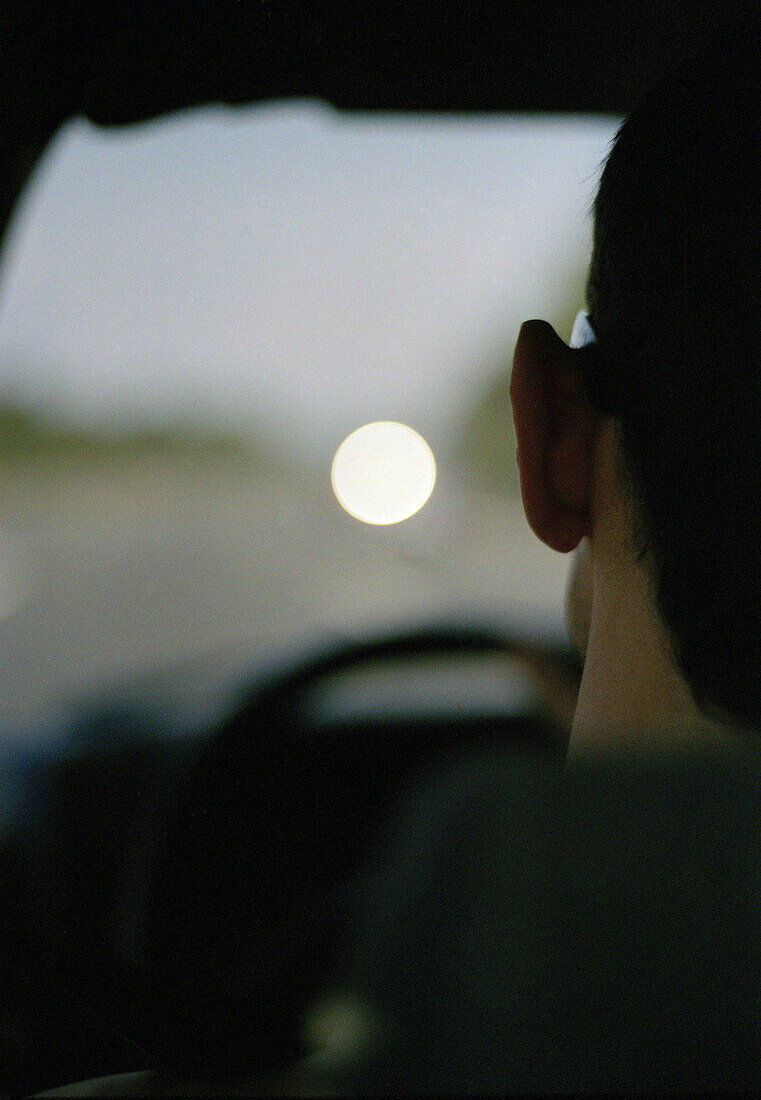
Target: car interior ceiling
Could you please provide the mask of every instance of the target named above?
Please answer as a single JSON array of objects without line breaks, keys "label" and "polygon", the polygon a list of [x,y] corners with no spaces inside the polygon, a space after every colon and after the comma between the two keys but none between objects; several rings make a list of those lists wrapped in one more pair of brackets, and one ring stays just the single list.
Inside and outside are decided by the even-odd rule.
[{"label": "car interior ceiling", "polygon": [[[13,764],[18,787],[8,789],[0,867],[6,897],[0,909],[4,955],[0,1088],[15,1096],[84,1079],[168,1064],[200,1079],[260,1073],[290,1064],[309,1053],[303,1023],[339,969],[359,904],[367,899],[373,855],[390,822],[404,821],[412,799],[430,797],[429,780],[475,758],[563,758],[581,666],[564,637],[527,634],[484,617],[466,623],[445,618],[344,640],[304,638],[299,650],[243,665],[192,713],[179,715],[171,696],[147,687],[88,699],[57,718],[54,746]],[[239,104],[309,95],[347,111],[624,113],[665,65],[741,4],[646,2],[624,8],[611,0],[574,5],[531,3],[443,6],[432,20],[413,5],[348,5],[340,21],[327,5],[221,3],[202,20],[188,10],[139,3],[123,8],[110,1],[71,17],[65,5],[27,4],[11,16],[5,37],[11,95],[0,125],[6,156],[0,187],[0,222],[6,226],[39,157],[63,122],[80,114],[103,128],[124,126],[203,103]],[[489,661],[498,662],[509,689],[493,707],[483,677]],[[433,705],[434,682],[449,682],[457,704]],[[24,821],[13,819],[14,804],[24,807]]]}]

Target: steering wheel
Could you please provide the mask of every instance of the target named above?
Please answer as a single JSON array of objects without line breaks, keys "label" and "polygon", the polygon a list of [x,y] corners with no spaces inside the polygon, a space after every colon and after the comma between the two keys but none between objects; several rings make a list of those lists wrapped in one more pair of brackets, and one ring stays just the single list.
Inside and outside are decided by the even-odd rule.
[{"label": "steering wheel", "polygon": [[371,855],[401,793],[463,752],[503,745],[507,751],[563,754],[581,669],[569,649],[529,642],[496,628],[436,624],[419,630],[339,644],[283,667],[271,680],[242,695],[239,704],[207,741],[183,780],[171,820],[162,829],[145,915],[146,983],[136,1029],[139,1041],[163,1066],[198,1076],[245,1075],[291,1063],[304,1054],[304,1015],[324,991],[341,962],[341,947],[371,865]]}]

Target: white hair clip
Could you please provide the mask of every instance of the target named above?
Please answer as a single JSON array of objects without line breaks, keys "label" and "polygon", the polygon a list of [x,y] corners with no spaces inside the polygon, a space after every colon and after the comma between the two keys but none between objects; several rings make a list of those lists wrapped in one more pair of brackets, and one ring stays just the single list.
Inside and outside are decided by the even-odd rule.
[{"label": "white hair clip", "polygon": [[577,315],[574,323],[570,340],[570,348],[580,348],[592,343],[597,342],[597,338],[591,325],[588,313],[584,311],[580,311]]}]

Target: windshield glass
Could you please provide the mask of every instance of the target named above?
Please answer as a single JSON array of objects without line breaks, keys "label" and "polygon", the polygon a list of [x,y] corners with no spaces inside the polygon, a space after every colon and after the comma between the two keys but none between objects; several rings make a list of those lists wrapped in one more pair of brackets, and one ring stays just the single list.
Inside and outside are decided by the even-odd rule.
[{"label": "windshield glass", "polygon": [[[566,340],[583,298],[591,235],[590,204],[617,119],[564,116],[363,115],[339,112],[320,102],[298,101],[232,109],[202,108],[124,129],[100,130],[77,118],[61,129],[28,187],[7,240],[0,289],[0,674],[4,687],[0,710],[5,729],[84,691],[181,664],[198,690],[235,658],[285,649],[331,632],[368,629],[445,614],[486,616],[524,625],[559,621],[567,562],[532,537],[520,508],[508,390],[511,355],[521,320],[543,316]],[[400,522],[366,522],[330,473],[338,447],[358,428],[377,421],[409,425],[428,446],[418,454],[422,483],[411,486],[415,513]],[[398,435],[389,452],[400,487],[410,467]]]}]

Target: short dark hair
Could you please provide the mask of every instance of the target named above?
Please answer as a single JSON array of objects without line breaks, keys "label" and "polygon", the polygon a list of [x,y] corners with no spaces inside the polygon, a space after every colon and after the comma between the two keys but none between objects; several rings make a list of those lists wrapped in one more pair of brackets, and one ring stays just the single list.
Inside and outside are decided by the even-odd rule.
[{"label": "short dark hair", "polygon": [[623,458],[639,519],[638,550],[651,564],[656,605],[670,633],[674,656],[700,707],[720,709],[748,725],[761,722],[761,40],[758,17],[752,12],[722,27],[699,53],[659,82],[620,127],[603,172],[595,203],[594,247],[587,292],[591,320],[599,341],[590,359],[590,402],[619,417]]}]

